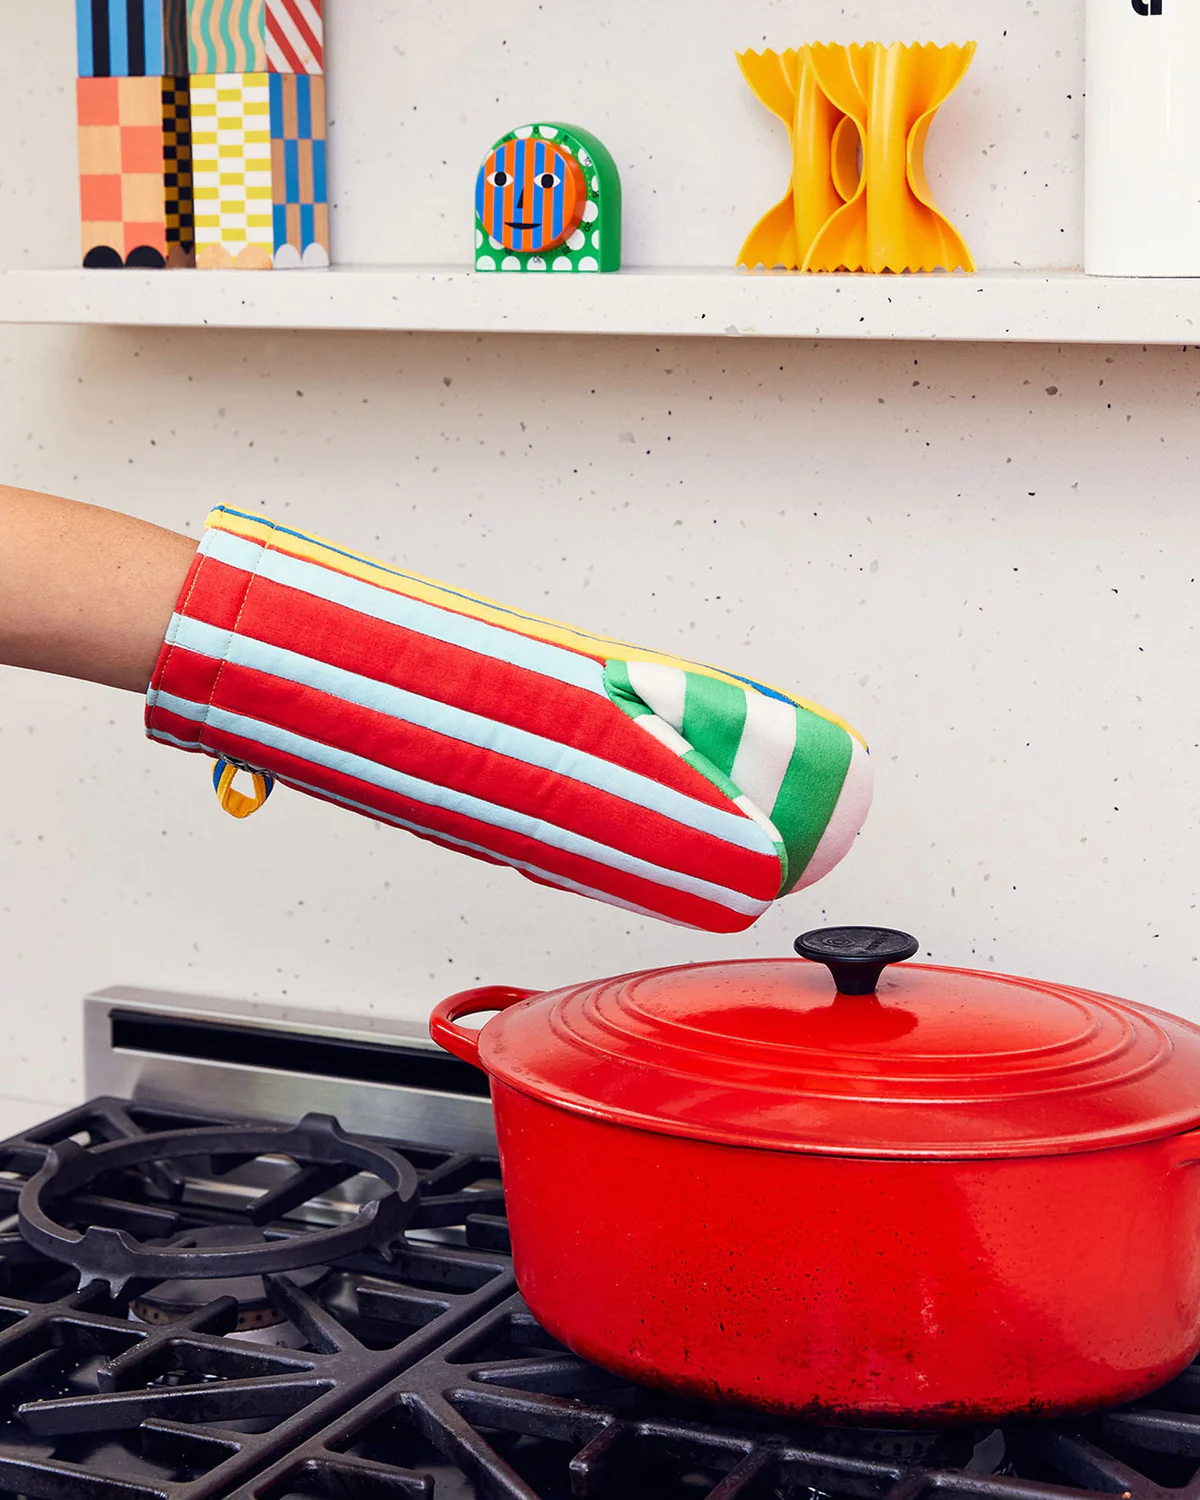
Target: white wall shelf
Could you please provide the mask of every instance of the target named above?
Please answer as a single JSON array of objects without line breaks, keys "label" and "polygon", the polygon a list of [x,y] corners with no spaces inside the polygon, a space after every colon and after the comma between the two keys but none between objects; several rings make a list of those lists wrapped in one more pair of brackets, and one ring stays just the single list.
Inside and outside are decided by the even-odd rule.
[{"label": "white wall shelf", "polygon": [[717,271],[637,270],[602,276],[479,274],[454,268],[345,268],[322,272],[277,273],[0,271],[0,323],[267,329],[421,331],[882,340],[1182,345],[1200,342],[1200,280],[1135,280],[1042,272],[917,276],[808,276]]}]

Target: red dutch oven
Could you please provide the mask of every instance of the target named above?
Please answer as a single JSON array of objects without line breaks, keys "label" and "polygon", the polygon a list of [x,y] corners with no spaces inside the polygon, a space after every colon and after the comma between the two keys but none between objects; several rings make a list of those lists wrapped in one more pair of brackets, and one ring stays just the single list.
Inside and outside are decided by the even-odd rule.
[{"label": "red dutch oven", "polygon": [[[543,994],[491,987],[452,997],[434,1011],[432,1036],[490,1076],[518,1283],[536,1319],[577,1354],[635,1381],[834,1423],[937,1424],[1084,1411],[1148,1394],[1181,1371],[1200,1348],[1200,1027],[1159,1011],[1059,985],[938,967],[889,967],[917,951],[914,939],[881,929],[844,928],[809,934],[795,945],[805,959],[725,962],[643,972]],[[502,1011],[477,1031],[457,1023],[481,1011]]]}]

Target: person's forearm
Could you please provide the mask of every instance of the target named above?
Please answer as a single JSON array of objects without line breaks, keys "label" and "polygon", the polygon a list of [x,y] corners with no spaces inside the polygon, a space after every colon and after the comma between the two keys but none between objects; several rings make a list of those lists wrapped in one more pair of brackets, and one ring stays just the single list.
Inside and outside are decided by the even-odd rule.
[{"label": "person's forearm", "polygon": [[196,551],[197,541],[111,511],[0,485],[0,663],[70,676],[139,692],[146,691],[171,614]]}]

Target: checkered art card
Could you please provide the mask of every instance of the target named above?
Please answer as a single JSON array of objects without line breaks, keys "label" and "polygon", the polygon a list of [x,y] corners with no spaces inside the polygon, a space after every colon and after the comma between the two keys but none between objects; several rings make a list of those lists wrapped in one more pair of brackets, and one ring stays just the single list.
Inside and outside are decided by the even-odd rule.
[{"label": "checkered art card", "polygon": [[184,77],[80,77],[77,87],[83,265],[93,268],[188,266],[194,264],[192,153],[188,79]]},{"label": "checkered art card", "polygon": [[83,263],[90,268],[311,269],[330,265],[323,0],[76,0],[79,80],[77,85]]}]

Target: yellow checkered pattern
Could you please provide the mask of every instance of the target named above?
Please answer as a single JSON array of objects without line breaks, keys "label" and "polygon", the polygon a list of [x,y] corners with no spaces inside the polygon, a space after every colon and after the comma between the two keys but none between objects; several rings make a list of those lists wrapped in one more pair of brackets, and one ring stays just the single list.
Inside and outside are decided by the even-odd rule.
[{"label": "yellow checkered pattern", "polygon": [[249,245],[274,252],[269,80],[267,73],[195,75],[191,81],[196,244],[198,250],[219,245],[235,257]]}]

